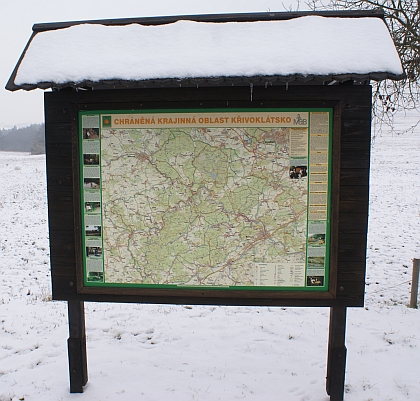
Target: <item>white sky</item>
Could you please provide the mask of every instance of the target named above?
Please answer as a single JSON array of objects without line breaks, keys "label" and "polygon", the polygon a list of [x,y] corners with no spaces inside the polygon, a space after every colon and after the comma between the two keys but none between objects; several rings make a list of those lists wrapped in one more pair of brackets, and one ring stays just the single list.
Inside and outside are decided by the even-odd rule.
[{"label": "white sky", "polygon": [[38,89],[30,92],[23,91],[11,92],[5,90],[4,88],[32,32],[32,27],[34,23],[113,18],[122,18],[152,16],[239,12],[252,12],[283,11],[290,0],[230,0],[155,0],[151,1],[125,0],[23,0],[7,1],[3,0],[0,7],[0,52],[1,56],[0,71],[0,128],[7,128],[43,122],[43,91]]}]

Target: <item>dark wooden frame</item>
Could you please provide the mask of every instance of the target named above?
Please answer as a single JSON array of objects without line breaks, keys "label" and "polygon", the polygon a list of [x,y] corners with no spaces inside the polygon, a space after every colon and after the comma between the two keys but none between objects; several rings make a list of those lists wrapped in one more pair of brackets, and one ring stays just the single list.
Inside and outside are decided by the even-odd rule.
[{"label": "dark wooden frame", "polygon": [[[45,109],[49,213],[53,299],[72,301],[95,301],[149,303],[288,306],[363,306],[367,225],[370,140],[371,87],[363,85],[308,86],[254,87],[251,95],[249,87],[216,87],[78,91],[58,91],[45,94]],[[92,110],[186,109],[235,108],[268,108],[272,107],[317,108],[334,108],[333,135],[333,160],[330,262],[330,284],[328,292],[287,291],[256,291],[122,288],[98,287],[84,287],[81,275],[82,252],[81,247],[79,181],[78,112]]]}]

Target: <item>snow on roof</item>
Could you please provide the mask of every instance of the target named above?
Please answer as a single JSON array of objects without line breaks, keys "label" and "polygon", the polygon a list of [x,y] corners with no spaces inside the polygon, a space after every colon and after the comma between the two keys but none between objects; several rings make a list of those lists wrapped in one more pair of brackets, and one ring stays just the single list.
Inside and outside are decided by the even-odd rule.
[{"label": "snow on roof", "polygon": [[381,18],[332,18],[313,15],[286,20],[214,23],[183,20],[164,25],[148,25],[133,24],[122,26],[110,26],[88,23],[71,26],[67,28],[40,32],[35,34],[17,68],[14,83],[19,87],[47,82],[62,85],[66,83],[96,82],[106,80],[139,81],[170,78],[175,79],[197,78],[270,76],[355,74],[386,73],[400,77],[403,73],[400,60],[386,25]]}]

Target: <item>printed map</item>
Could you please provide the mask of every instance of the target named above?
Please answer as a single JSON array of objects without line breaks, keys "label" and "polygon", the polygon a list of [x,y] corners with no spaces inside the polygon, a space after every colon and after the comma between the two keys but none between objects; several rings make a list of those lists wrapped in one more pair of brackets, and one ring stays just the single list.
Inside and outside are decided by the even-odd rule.
[{"label": "printed map", "polygon": [[[296,128],[238,128],[215,127],[207,128],[103,128],[101,132],[101,175],[103,218],[104,274],[108,283],[169,284],[192,286],[236,286],[283,285],[276,281],[276,271],[297,265],[301,271],[297,283],[304,285],[305,277],[307,206],[307,179],[290,179],[290,136]],[[264,282],[264,267],[271,272],[270,282]]]}]

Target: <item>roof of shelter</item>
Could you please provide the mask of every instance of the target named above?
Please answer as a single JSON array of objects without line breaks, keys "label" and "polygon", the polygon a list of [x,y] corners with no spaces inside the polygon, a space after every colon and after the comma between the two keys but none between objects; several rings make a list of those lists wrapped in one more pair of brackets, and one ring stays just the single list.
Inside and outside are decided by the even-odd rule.
[{"label": "roof of shelter", "polygon": [[293,12],[155,17],[37,24],[33,25],[33,32],[6,86],[7,90],[58,89],[69,87],[99,89],[141,87],[231,85],[270,85],[290,83],[332,83],[353,80],[359,82],[388,79],[400,80],[405,77],[401,62],[380,10],[368,11],[326,12]]}]

